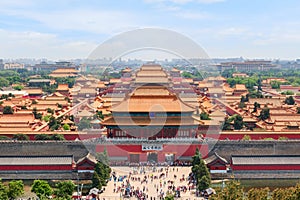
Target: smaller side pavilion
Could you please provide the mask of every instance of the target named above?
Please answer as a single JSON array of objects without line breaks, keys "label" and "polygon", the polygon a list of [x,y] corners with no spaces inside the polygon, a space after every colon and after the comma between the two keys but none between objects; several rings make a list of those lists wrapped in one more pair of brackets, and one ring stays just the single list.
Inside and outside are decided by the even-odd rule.
[{"label": "smaller side pavilion", "polygon": [[205,159],[204,160],[204,161],[209,169],[210,171],[210,173],[227,173],[228,165],[229,167],[229,162],[224,158],[220,156],[215,152],[214,154]]}]

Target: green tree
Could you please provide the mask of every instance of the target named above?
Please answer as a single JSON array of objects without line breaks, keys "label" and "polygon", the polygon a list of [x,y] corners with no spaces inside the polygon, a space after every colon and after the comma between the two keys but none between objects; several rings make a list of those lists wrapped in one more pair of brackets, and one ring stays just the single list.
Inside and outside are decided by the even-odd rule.
[{"label": "green tree", "polygon": [[226,184],[226,187],[221,191],[214,195],[209,199],[213,200],[243,200],[243,195],[244,191],[242,185],[241,187],[240,182],[233,180]]},{"label": "green tree", "polygon": [[28,141],[29,139],[29,137],[25,134],[20,133],[18,134],[14,134],[12,138],[14,140],[21,140]]},{"label": "green tree", "polygon": [[14,199],[19,196],[23,194],[24,192],[24,185],[22,180],[12,180],[14,181],[10,181],[8,185],[8,194],[9,198]]},{"label": "green tree", "polygon": [[56,187],[55,191],[54,189],[54,195],[55,193],[56,197],[66,200],[70,200],[72,199],[72,195],[74,190],[76,186],[75,185],[72,181],[61,181],[63,182],[59,182],[55,185]]},{"label": "green tree", "polygon": [[49,122],[51,117],[50,115],[47,115],[43,117],[43,119],[45,122]]},{"label": "green tree", "polygon": [[280,188],[276,188],[272,193],[272,200],[280,200],[287,199],[288,192],[286,191],[291,190],[290,188],[284,189]]},{"label": "green tree", "polygon": [[51,115],[49,122],[48,121],[48,126],[51,128],[49,129],[53,131],[54,130],[58,130],[60,126],[60,121],[54,117],[52,116]]},{"label": "green tree", "polygon": [[102,182],[99,176],[95,171],[92,178],[92,187],[94,187],[99,189],[103,188],[102,187],[101,181]]},{"label": "green tree", "polygon": [[181,75],[183,76],[181,77],[188,78],[193,78],[193,75],[190,73],[185,71],[184,72],[183,71]]},{"label": "green tree", "polygon": [[252,112],[252,113],[257,112],[257,109],[260,108],[260,104],[256,102],[254,102],[254,108]]},{"label": "green tree", "polygon": [[224,69],[226,70],[222,71],[221,76],[227,78],[232,78],[232,74],[235,72],[234,69]]},{"label": "green tree", "polygon": [[64,124],[63,127],[64,130],[70,130],[70,125],[68,124]]},{"label": "green tree", "polygon": [[104,117],[104,114],[103,116],[102,111],[97,111],[96,114],[96,118],[100,120],[101,118],[103,121]]},{"label": "green tree", "polygon": [[64,135],[62,134],[54,134],[50,136],[50,140],[62,141],[65,140]]},{"label": "green tree", "polygon": [[270,116],[270,109],[266,106],[261,110],[259,118],[263,120],[265,120],[269,118]]},{"label": "green tree", "polygon": [[225,120],[222,127],[222,130],[231,130],[232,129],[231,126],[231,121],[233,120],[227,117],[225,117]]},{"label": "green tree", "polygon": [[12,139],[7,136],[0,136],[0,140],[10,140]]},{"label": "green tree", "polygon": [[85,117],[83,117],[78,124],[78,130],[82,131],[81,130],[92,128],[91,127],[91,125],[90,120]]},{"label": "green tree", "polygon": [[233,123],[234,129],[239,130],[243,128],[244,124],[242,116],[238,115],[237,114],[234,118],[234,125]]},{"label": "green tree", "polygon": [[281,92],[281,94],[286,95],[294,95],[294,92],[292,91],[286,90],[288,91]]},{"label": "green tree", "polygon": [[200,115],[200,119],[203,120],[211,120],[211,118],[210,118],[208,113],[204,112],[203,111]]},{"label": "green tree", "polygon": [[202,177],[199,181],[198,186],[198,190],[201,191],[202,191],[210,187],[210,184],[211,180],[206,176],[202,176]]},{"label": "green tree", "polygon": [[13,108],[10,106],[5,106],[3,109],[3,114],[13,114],[14,112]]},{"label": "green tree", "polygon": [[197,185],[197,189],[201,191],[208,188],[209,187],[211,183],[211,179],[209,171],[204,161],[201,156],[199,149],[197,147],[195,154],[192,158],[192,171],[195,177]]},{"label": "green tree", "polygon": [[271,83],[270,84],[272,89],[279,89],[280,87],[280,82],[276,81],[271,81]]},{"label": "green tree", "polygon": [[9,199],[8,194],[8,190],[7,186],[6,186],[3,184],[1,178],[0,181],[0,199],[3,200],[8,200]]},{"label": "green tree", "polygon": [[250,141],[251,140],[251,136],[249,135],[244,135],[242,139],[242,140],[246,141]]},{"label": "green tree", "polygon": [[294,100],[293,96],[290,96],[286,98],[284,102],[288,105],[294,105],[295,104],[295,100]]},{"label": "green tree", "polygon": [[5,87],[9,86],[9,81],[5,78],[0,76],[0,87]]},{"label": "green tree", "polygon": [[300,183],[298,183],[294,188],[293,192],[292,197],[293,198],[296,200],[299,200],[300,198]]},{"label": "green tree", "polygon": [[47,109],[47,113],[54,114],[54,109],[48,108]]},{"label": "green tree", "polygon": [[36,139],[34,140],[50,140],[50,136],[46,134],[38,134],[37,135],[36,134],[34,138]]},{"label": "green tree", "polygon": [[41,180],[34,180],[33,185],[31,187],[31,192],[33,192],[40,198],[47,198],[51,195],[53,194],[53,190],[52,189],[48,183],[47,181]]},{"label": "green tree", "polygon": [[248,192],[247,195],[248,199],[255,200],[268,200],[268,197],[270,190],[269,188],[263,188],[259,189],[255,188],[251,188]]},{"label": "green tree", "polygon": [[40,119],[41,120],[43,116],[43,114],[42,113],[38,113],[37,110],[37,109],[38,108],[34,107],[32,112],[35,118],[36,119]]},{"label": "green tree", "polygon": [[21,85],[17,85],[12,88],[15,90],[16,90],[20,91],[25,87]]},{"label": "green tree", "polygon": [[277,139],[280,140],[288,140],[288,138],[286,137],[281,136]]}]

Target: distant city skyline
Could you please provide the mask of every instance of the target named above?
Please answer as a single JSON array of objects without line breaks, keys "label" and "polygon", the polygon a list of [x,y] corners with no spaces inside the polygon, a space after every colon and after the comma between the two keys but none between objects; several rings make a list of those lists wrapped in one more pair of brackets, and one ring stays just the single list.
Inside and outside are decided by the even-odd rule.
[{"label": "distant city skyline", "polygon": [[99,1],[95,0],[85,1],[75,0],[53,1],[47,0],[43,1],[33,0],[12,0],[0,2],[0,58],[6,59],[23,58],[45,58],[51,60],[65,60],[89,57],[90,53],[99,45],[117,34],[134,29],[147,27],[168,29],[182,34],[190,38],[200,45],[211,58],[231,58],[242,57],[246,59],[288,59],[292,60],[300,58],[300,12],[300,2],[296,0],[289,0],[285,1],[277,0],[270,1],[264,0],[255,0],[251,1],[241,0],[157,0]]}]

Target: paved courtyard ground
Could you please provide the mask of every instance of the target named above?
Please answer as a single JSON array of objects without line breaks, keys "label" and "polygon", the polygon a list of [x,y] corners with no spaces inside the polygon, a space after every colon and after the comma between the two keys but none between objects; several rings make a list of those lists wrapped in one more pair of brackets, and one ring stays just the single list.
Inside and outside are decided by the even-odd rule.
[{"label": "paved courtyard ground", "polygon": [[[124,196],[126,188],[128,184],[136,191],[136,190],[140,191],[145,194],[144,197],[148,200],[158,200],[162,195],[165,196],[171,187],[175,187],[175,190],[180,187],[182,188],[186,187],[186,191],[181,191],[179,199],[188,200],[198,200],[203,199],[195,196],[195,189],[189,189],[189,185],[187,179],[188,176],[191,171],[191,167],[154,167],[156,168],[144,166],[146,167],[112,167],[112,171],[116,173],[117,180],[115,181],[112,179],[105,188],[105,190],[100,196],[101,200],[125,199],[129,197]],[[122,180],[118,180],[120,177],[127,177]],[[143,181],[146,177],[148,181]],[[130,198],[135,199],[135,196]]]}]

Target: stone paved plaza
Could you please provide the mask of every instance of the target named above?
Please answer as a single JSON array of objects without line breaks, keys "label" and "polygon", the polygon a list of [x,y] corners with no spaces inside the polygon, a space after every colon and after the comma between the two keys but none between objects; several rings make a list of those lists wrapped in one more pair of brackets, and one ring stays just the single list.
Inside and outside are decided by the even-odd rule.
[{"label": "stone paved plaza", "polygon": [[[189,189],[189,186],[187,178],[191,171],[191,167],[149,167],[145,167],[112,167],[112,172],[115,172],[117,179],[115,182],[113,178],[112,179],[105,188],[105,190],[100,196],[100,200],[119,199],[127,199],[130,197],[125,195],[126,185],[130,184],[132,190],[136,190],[141,191],[145,194],[144,198],[140,199],[158,200],[161,196],[165,196],[172,185],[176,191],[179,187],[183,188],[186,187],[186,191],[180,191],[180,198],[176,199],[191,200],[197,199],[199,200],[204,198],[195,197],[195,189]],[[127,177],[122,180],[118,180],[120,177]],[[137,199],[134,195],[131,199]],[[146,176],[147,181],[143,181]]]}]

